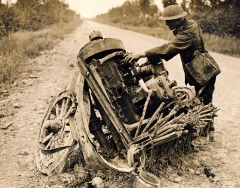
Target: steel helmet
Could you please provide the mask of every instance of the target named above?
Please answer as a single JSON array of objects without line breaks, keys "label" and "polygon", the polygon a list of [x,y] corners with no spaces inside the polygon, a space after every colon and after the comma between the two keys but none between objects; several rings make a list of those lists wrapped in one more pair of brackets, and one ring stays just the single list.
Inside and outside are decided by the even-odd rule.
[{"label": "steel helmet", "polygon": [[164,10],[162,16],[159,18],[162,20],[173,20],[183,17],[187,15],[187,12],[183,11],[183,9],[178,5],[169,5],[171,6],[167,6]]}]

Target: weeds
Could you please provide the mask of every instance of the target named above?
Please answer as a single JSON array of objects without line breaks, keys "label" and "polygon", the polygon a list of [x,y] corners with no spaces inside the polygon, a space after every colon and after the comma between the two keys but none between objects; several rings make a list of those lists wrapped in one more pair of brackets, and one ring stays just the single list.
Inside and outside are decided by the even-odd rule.
[{"label": "weeds", "polygon": [[240,57],[240,39],[235,38],[231,37],[225,37],[223,38],[215,35],[205,34],[204,35],[204,39],[206,46],[207,50],[210,51],[216,52],[232,56],[236,57]]},{"label": "weeds", "polygon": [[171,141],[160,146],[159,146],[152,148],[148,151],[147,150],[148,154],[146,160],[145,167],[148,172],[152,173],[158,177],[162,177],[167,178],[166,175],[169,173],[166,173],[169,167],[173,168],[178,171],[180,171],[182,166],[182,162],[184,159],[186,155],[184,154],[190,153],[192,152],[191,141],[191,140],[190,136],[186,136],[184,137],[180,137],[179,139]]},{"label": "weeds", "polygon": [[2,38],[0,42],[0,88],[3,84],[8,85],[12,84],[16,80],[22,77],[22,74],[25,73],[31,72],[27,58],[33,58],[39,56],[41,51],[48,50],[52,49],[59,41],[64,39],[64,35],[69,33],[73,31],[80,22],[74,22],[70,23],[60,23],[39,31],[32,32],[26,31],[21,31],[12,34],[8,37]]}]

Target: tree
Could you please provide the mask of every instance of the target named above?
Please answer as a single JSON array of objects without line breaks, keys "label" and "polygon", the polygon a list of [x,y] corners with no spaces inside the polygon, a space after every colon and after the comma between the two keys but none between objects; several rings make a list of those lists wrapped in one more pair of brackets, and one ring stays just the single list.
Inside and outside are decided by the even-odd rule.
[{"label": "tree", "polygon": [[19,29],[19,21],[17,13],[14,10],[9,4],[0,4],[0,37],[5,36],[7,36],[9,33],[14,32]]},{"label": "tree", "polygon": [[71,21],[71,20],[75,15],[73,11],[69,9],[68,5],[64,3],[64,0],[58,1],[60,0],[19,0],[14,4],[2,4],[0,0],[0,38],[4,35],[8,35],[9,33],[17,31],[18,29],[29,30],[38,30],[43,28],[47,25],[58,23],[62,21],[67,22]]},{"label": "tree", "polygon": [[139,0],[139,6],[141,10],[141,11],[144,15],[148,14],[152,16],[153,16],[153,15],[158,13],[158,8],[156,4],[154,4],[153,0]]},{"label": "tree", "polygon": [[147,14],[148,14],[150,7],[150,1],[148,0],[139,0],[139,5],[142,12],[142,13]]},{"label": "tree", "polygon": [[167,6],[177,4],[176,0],[162,0],[163,7],[166,8]]},{"label": "tree", "polygon": [[189,5],[191,1],[192,0],[182,0],[181,4],[180,4],[183,10],[187,12],[188,12]]},{"label": "tree", "polygon": [[149,14],[153,16],[153,15],[158,13],[158,9],[157,5],[150,5],[149,12]]},{"label": "tree", "polygon": [[189,12],[190,12],[192,18],[198,22],[201,26],[203,31],[208,33],[218,35],[224,37],[227,35],[238,37],[240,37],[240,32],[239,34],[240,26],[240,19],[239,21],[240,13],[240,4],[239,0],[192,0],[190,4],[190,8]]}]

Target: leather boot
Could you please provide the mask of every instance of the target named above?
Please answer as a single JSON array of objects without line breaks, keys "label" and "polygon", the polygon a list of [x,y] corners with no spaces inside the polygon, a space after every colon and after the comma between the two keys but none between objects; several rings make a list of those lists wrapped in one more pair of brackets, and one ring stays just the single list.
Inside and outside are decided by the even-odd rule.
[{"label": "leather boot", "polygon": [[215,142],[215,134],[214,121],[212,121],[209,126],[209,141],[211,142]]},{"label": "leather boot", "polygon": [[207,124],[202,131],[202,132],[201,136],[206,137],[209,135],[209,124]]}]

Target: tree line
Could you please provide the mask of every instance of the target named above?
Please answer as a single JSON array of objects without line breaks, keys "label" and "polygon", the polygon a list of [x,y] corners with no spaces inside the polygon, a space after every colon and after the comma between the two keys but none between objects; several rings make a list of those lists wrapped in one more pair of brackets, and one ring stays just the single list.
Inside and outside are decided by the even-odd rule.
[{"label": "tree line", "polygon": [[[188,12],[188,18],[196,20],[201,26],[203,32],[216,35],[223,37],[226,36],[230,36],[240,38],[240,0],[182,0],[181,4],[180,4],[185,11]],[[160,27],[164,27],[164,23],[159,21],[159,17],[162,13],[154,3],[154,0],[128,0],[121,6],[115,7],[111,9],[105,14],[101,14],[96,17],[101,18],[108,19],[110,22],[136,26]],[[162,0],[163,6],[166,7],[173,4],[177,4],[177,0]]]},{"label": "tree line", "polygon": [[[192,0],[192,3],[190,3],[189,7],[185,9],[189,13],[192,18],[198,21],[198,22],[201,26],[204,32],[221,36],[223,37],[227,35],[234,36],[240,39],[240,1],[238,0]],[[184,8],[186,7],[185,0],[182,5]]]},{"label": "tree line", "polygon": [[106,19],[113,23],[120,23],[128,25],[139,26],[159,27],[159,22],[157,22],[159,16],[160,16],[158,8],[153,2],[154,1],[146,0],[133,0],[129,1],[129,0],[127,2],[126,0],[122,6],[115,7],[109,10],[108,13],[102,14],[96,16],[97,19]]},{"label": "tree line", "polygon": [[69,22],[73,19],[80,19],[80,15],[76,15],[74,11],[70,10],[67,4],[62,0],[61,1],[57,0],[19,0],[14,4],[7,3],[3,4],[1,0],[0,1],[0,38],[4,36],[8,36],[10,33],[22,30],[34,31],[42,29],[50,25],[61,22]]}]

